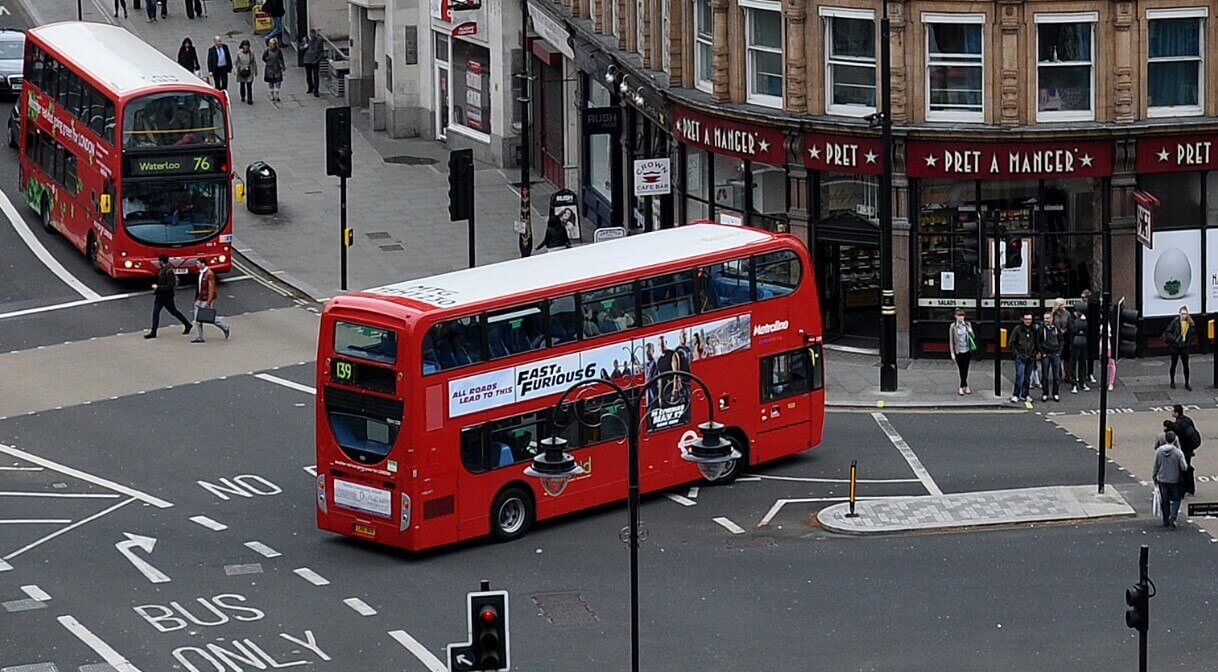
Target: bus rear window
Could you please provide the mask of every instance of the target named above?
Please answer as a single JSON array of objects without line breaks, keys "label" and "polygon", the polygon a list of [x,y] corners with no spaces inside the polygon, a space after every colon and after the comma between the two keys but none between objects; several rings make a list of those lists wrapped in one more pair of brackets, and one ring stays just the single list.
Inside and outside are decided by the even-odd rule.
[{"label": "bus rear window", "polygon": [[334,350],[336,354],[346,355],[388,364],[396,363],[397,335],[391,330],[338,320],[335,325],[334,338]]}]

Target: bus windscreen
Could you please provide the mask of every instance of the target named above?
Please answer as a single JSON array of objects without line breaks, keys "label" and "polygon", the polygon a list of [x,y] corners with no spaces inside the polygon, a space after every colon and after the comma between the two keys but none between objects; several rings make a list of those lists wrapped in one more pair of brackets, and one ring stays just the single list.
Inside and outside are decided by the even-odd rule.
[{"label": "bus windscreen", "polygon": [[212,95],[188,92],[175,92],[148,95],[127,103],[123,115],[123,146],[127,149],[205,145],[222,145],[227,141],[223,107],[219,98]]},{"label": "bus windscreen", "polygon": [[336,353],[388,364],[396,363],[397,337],[395,331],[349,322],[339,321],[335,323],[334,349]]},{"label": "bus windscreen", "polygon": [[228,183],[223,180],[168,179],[164,180],[129,180],[124,182],[122,190],[123,222],[128,235],[140,242],[151,245],[169,245],[201,242],[213,236],[223,228],[228,219]]}]

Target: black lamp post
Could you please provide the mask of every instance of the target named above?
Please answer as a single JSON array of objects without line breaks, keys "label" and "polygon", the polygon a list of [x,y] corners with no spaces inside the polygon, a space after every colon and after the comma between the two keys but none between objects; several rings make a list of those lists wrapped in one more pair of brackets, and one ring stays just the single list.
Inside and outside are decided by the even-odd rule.
[{"label": "black lamp post", "polygon": [[[563,393],[554,405],[552,426],[557,427],[559,416],[574,402],[566,400],[574,392],[602,387],[609,388],[626,406],[629,424],[627,428],[629,461],[628,492],[628,508],[629,522],[627,542],[630,550],[631,672],[639,672],[639,585],[638,570],[640,469],[639,464],[640,425],[644,420],[639,413],[641,396],[633,397],[623,388],[611,380],[596,378],[577,383]],[[653,385],[663,389],[662,384],[666,379],[691,381],[701,387],[708,410],[708,421],[699,425],[700,435],[681,456],[684,460],[697,463],[703,476],[709,480],[716,480],[728,472],[734,461],[742,458],[742,454],[723,438],[723,425],[714,421],[714,410],[709,389],[701,379],[687,372],[676,370],[661,373],[647,381],[644,389]],[[525,471],[526,475],[540,479],[543,489],[552,496],[560,496],[571,479],[585,472],[565,450],[567,441],[556,434],[541,440],[543,451]],[[573,413],[579,421],[584,422],[577,413]]]},{"label": "black lamp post", "polygon": [[895,294],[893,287],[893,253],[892,246],[893,224],[892,202],[893,142],[891,119],[892,112],[890,26],[887,0],[883,0],[880,26],[881,78],[883,86],[880,116],[882,143],[882,172],[880,182],[879,220],[880,230],[879,252],[881,271],[881,283],[880,380],[880,391],[896,391],[898,387],[896,357],[896,317]]}]

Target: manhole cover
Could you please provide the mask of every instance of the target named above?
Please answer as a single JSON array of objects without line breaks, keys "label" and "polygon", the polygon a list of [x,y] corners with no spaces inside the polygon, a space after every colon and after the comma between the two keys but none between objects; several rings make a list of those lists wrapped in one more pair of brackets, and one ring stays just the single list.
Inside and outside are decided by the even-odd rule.
[{"label": "manhole cover", "polygon": [[404,165],[435,165],[437,160],[426,157],[421,157],[405,155],[386,157],[382,160],[386,163]]},{"label": "manhole cover", "polygon": [[777,542],[772,538],[768,537],[747,537],[742,539],[729,539],[726,544],[728,549],[766,548],[777,546]]},{"label": "manhole cover", "polygon": [[389,245],[380,245],[379,248],[380,250],[389,252],[392,251],[403,251],[404,247],[399,244],[391,244]]},{"label": "manhole cover", "polygon": [[366,234],[367,238],[374,240],[379,240],[388,239],[391,237],[389,233],[385,232],[370,232]]},{"label": "manhole cover", "polygon": [[1155,390],[1153,391],[1136,391],[1135,394],[1136,398],[1141,402],[1166,401],[1170,400],[1170,396],[1164,391]]},{"label": "manhole cover", "polygon": [[539,594],[532,597],[540,612],[551,624],[558,626],[575,626],[593,623],[598,621],[597,617],[588,606],[579,593],[574,591]]}]

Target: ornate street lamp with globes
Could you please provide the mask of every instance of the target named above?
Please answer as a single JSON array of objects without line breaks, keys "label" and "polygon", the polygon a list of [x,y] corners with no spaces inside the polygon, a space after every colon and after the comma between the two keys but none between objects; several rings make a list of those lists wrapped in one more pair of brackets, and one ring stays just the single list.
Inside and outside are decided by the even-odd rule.
[{"label": "ornate street lamp with globes", "polygon": [[[639,672],[639,581],[638,574],[640,463],[639,455],[640,425],[646,420],[640,414],[643,395],[633,396],[613,380],[595,378],[575,384],[561,395],[552,409],[552,435],[540,441],[542,450],[524,473],[539,480],[544,492],[556,497],[562,494],[572,479],[586,472],[566,450],[567,440],[558,435],[559,419],[576,401],[567,399],[583,390],[608,388],[626,407],[629,470],[628,481],[628,535],[625,539],[630,549],[631,629],[631,672]],[[742,459],[742,454],[723,436],[724,425],[714,420],[714,407],[708,386],[698,377],[681,369],[659,373],[645,383],[644,389],[654,386],[662,390],[665,380],[675,384],[683,379],[700,386],[708,411],[708,420],[698,425],[699,435],[681,455],[682,459],[696,463],[704,478],[713,482],[728,473],[736,460]],[[578,422],[586,422],[578,413],[572,412]]]}]

